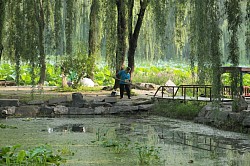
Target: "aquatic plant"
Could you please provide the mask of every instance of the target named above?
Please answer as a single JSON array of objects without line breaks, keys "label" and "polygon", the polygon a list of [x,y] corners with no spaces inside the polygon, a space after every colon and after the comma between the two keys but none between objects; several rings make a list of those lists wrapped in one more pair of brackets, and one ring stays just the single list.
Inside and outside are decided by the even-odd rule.
[{"label": "aquatic plant", "polygon": [[16,145],[12,146],[8,146],[0,148],[0,164],[5,164],[9,166],[12,165],[51,165],[53,164],[58,166],[59,165],[63,162],[65,162],[65,161],[61,156],[57,155],[54,154],[50,146],[48,145],[44,145],[36,147],[27,151],[25,150],[21,150],[17,151],[17,149],[21,147],[21,145]]},{"label": "aquatic plant", "polygon": [[109,133],[108,135],[109,129],[103,130],[102,130],[99,128],[98,127],[96,134],[96,140],[90,142],[103,146],[104,147],[108,147],[112,148],[115,153],[119,153],[124,152],[128,150],[128,146],[130,142],[128,138],[126,141],[123,141],[119,140],[116,136],[115,138],[113,134],[111,137]]},{"label": "aquatic plant", "polygon": [[0,124],[0,128],[4,129],[7,128],[13,129],[17,129],[17,127],[16,126],[12,126],[3,124]]},{"label": "aquatic plant", "polygon": [[159,157],[160,152],[160,148],[158,147],[146,145],[141,145],[141,144],[137,142],[137,143],[133,144],[135,145],[135,149],[137,153],[136,152],[138,159],[139,165],[147,165],[159,163],[161,162],[160,159],[160,155]]}]

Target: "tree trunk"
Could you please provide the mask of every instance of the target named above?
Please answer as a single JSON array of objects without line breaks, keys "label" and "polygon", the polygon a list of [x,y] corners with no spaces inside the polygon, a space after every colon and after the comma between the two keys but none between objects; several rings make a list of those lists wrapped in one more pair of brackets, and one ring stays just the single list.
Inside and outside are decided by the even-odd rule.
[{"label": "tree trunk", "polygon": [[[135,28],[133,34],[129,32],[129,34],[132,34],[129,40],[129,44],[128,57],[128,66],[131,67],[131,73],[133,73],[134,69],[134,62],[135,64],[134,59],[135,51],[137,47],[137,43],[139,35],[140,30],[144,16],[146,8],[147,8],[149,1],[147,0],[143,0],[143,1],[141,0],[140,3],[140,11],[138,15],[138,17]],[[132,18],[133,17],[129,18],[132,19]],[[133,22],[132,20],[131,23]]]},{"label": "tree trunk", "polygon": [[65,27],[66,43],[66,52],[69,56],[72,52],[72,34],[73,29],[72,25],[73,19],[73,9],[74,1],[70,0],[71,1],[66,1],[66,16]]},{"label": "tree trunk", "polygon": [[[38,2],[36,0],[35,6],[36,16],[36,20],[38,24],[38,30],[39,28],[38,37],[38,46],[40,55],[40,59],[39,59],[41,67],[40,68],[40,78],[38,83],[41,85],[43,85],[45,80],[46,74],[46,64],[45,60],[46,58],[44,50],[44,29],[45,25],[44,18],[44,14],[42,0],[41,0]],[[37,2],[38,3],[38,7],[37,4]]]},{"label": "tree trunk", "polygon": [[3,32],[2,32],[4,25],[3,27],[4,23],[5,11],[5,0],[0,0],[0,14],[1,12],[0,17],[0,61],[1,59],[1,58],[3,50],[4,46],[3,48],[2,42],[3,36],[2,38]]},{"label": "tree trunk", "polygon": [[[117,0],[116,2],[118,14],[117,31],[117,42],[116,59],[116,72],[118,72],[121,68],[124,63],[125,59],[126,49],[126,28],[127,30],[126,23],[126,17],[125,4],[124,0]],[[119,86],[119,80],[116,79],[115,82],[114,89],[117,89]]]},{"label": "tree trunk", "polygon": [[97,49],[97,44],[98,36],[97,38],[98,29],[97,24],[98,26],[98,12],[99,0],[93,0],[92,2],[90,14],[90,20],[89,37],[89,50],[88,54],[89,64],[87,70],[87,74],[89,78],[93,80],[94,75],[93,74],[95,61]]}]

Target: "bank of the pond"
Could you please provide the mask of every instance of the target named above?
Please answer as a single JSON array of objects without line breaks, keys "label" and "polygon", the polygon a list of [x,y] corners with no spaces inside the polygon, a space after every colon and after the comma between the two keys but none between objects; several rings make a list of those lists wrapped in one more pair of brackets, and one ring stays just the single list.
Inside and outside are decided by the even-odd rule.
[{"label": "bank of the pond", "polygon": [[0,91],[0,111],[2,112],[1,116],[30,117],[49,116],[51,117],[59,115],[97,115],[120,114],[139,114],[143,112],[178,119],[190,120],[196,123],[200,123],[215,127],[219,129],[247,133],[250,126],[250,111],[247,107],[238,112],[232,112],[231,105],[229,102],[221,103],[219,110],[212,107],[211,103],[193,102],[181,103],[183,102],[171,102],[167,101],[161,102],[153,98],[154,90],[139,90],[133,89],[133,94],[132,99],[119,99],[119,96],[111,97],[111,91],[78,92],[58,92],[52,91],[53,89],[45,87],[41,93],[38,88],[34,93],[31,93],[31,89],[26,87],[17,89],[4,89],[1,86]]},{"label": "bank of the pond", "polygon": [[155,102],[153,111],[151,113],[155,115],[159,115],[171,118],[186,120],[189,120],[195,123],[199,123],[215,127],[222,130],[233,131],[243,133],[249,133],[250,123],[250,110],[248,110],[248,100],[242,101],[241,106],[242,106],[241,110],[236,112],[232,111],[232,102],[221,102],[219,107],[215,107],[210,103],[193,101],[189,101],[185,103],[178,101],[167,100],[163,101],[161,100],[156,104]]}]

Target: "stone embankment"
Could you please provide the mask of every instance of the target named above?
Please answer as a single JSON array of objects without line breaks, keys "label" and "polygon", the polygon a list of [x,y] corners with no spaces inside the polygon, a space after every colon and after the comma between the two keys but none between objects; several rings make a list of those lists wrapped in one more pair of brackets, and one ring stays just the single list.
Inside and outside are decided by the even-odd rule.
[{"label": "stone embankment", "polygon": [[[60,115],[97,115],[120,114],[129,114],[143,112],[147,112],[153,109],[154,104],[158,104],[152,98],[151,92],[146,92],[148,93],[141,95],[144,97],[135,97],[131,100],[125,98],[120,100],[119,97],[112,97],[107,95],[103,96],[95,96],[87,97],[82,95],[82,93],[73,93],[70,97],[67,95],[60,97],[50,99],[45,101],[41,100],[34,100],[24,103],[20,103],[18,99],[0,99],[0,117],[12,116],[19,117],[53,116]],[[250,110],[248,106],[250,102],[250,100],[241,99],[240,103],[240,107],[238,111],[232,111],[232,102],[224,102],[220,103],[220,108],[213,107],[212,103],[208,103],[206,106],[201,109],[198,115],[194,120],[195,123],[200,123],[208,125],[218,127],[216,128],[231,130],[239,132],[249,132],[248,130],[250,127]]]},{"label": "stone embankment", "polygon": [[40,100],[33,100],[26,103],[20,103],[18,99],[0,99],[0,110],[2,114],[0,116],[5,117],[5,116],[28,117],[44,116],[63,115],[92,115],[113,114],[134,113],[143,111],[143,112],[151,110],[153,106],[153,101],[150,99],[138,99],[134,100],[124,99],[118,99],[118,97],[104,96],[106,97],[95,97],[90,100],[85,99],[81,93],[73,93],[71,101],[67,96],[57,98],[53,98],[46,101]]},{"label": "stone embankment", "polygon": [[250,114],[249,105],[250,101],[248,99],[242,98],[241,98],[239,102],[239,106],[238,110],[234,111],[232,111],[232,107],[233,103],[231,102],[224,102],[220,103],[220,107],[219,108],[215,107],[210,103],[203,107],[196,118],[195,117],[194,122],[199,123],[206,124],[212,126],[214,126],[218,128],[225,129],[233,131],[242,132],[249,132],[248,130],[250,127]]}]

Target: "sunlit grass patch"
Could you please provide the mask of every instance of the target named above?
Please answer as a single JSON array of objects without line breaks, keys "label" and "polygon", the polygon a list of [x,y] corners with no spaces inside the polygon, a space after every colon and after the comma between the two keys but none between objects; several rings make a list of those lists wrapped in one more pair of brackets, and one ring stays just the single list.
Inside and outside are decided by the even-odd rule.
[{"label": "sunlit grass patch", "polygon": [[201,109],[206,103],[202,102],[192,101],[188,101],[185,103],[183,103],[179,101],[160,101],[156,104],[155,105],[153,111],[153,113],[168,117],[172,118],[189,119],[191,120],[192,119],[196,117]]}]

